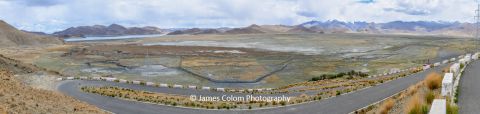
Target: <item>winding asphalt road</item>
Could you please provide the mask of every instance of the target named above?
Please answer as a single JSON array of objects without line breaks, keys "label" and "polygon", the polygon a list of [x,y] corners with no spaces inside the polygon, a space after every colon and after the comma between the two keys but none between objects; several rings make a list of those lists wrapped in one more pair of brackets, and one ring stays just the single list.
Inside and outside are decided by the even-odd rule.
[{"label": "winding asphalt road", "polygon": [[472,63],[467,67],[466,68],[462,77],[460,80],[459,88],[460,90],[458,103],[459,107],[459,113],[462,114],[476,114],[480,113],[480,61],[475,61]]},{"label": "winding asphalt road", "polygon": [[[346,114],[373,103],[381,100],[407,88],[411,85],[416,83],[424,79],[426,74],[433,71],[440,72],[444,65],[431,69],[412,75],[375,86],[347,94],[319,101],[300,104],[290,106],[264,109],[248,110],[214,110],[196,109],[167,106],[143,103],[118,99],[109,97],[102,96],[90,93],[81,92],[80,87],[85,86],[94,86],[113,85],[140,90],[187,95],[213,95],[236,94],[234,93],[225,93],[206,91],[194,91],[186,89],[169,89],[165,88],[141,87],[137,85],[113,83],[109,82],[89,81],[73,80],[65,81],[58,85],[57,89],[61,92],[88,103],[111,112],[119,114],[197,114],[276,114],[342,114]],[[285,96],[290,96],[295,94],[288,94]]]}]

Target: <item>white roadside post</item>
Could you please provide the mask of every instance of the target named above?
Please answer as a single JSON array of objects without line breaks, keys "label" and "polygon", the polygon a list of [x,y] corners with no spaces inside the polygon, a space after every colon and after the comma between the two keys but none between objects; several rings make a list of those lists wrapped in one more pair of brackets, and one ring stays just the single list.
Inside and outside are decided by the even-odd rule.
[{"label": "white roadside post", "polygon": [[453,73],[454,77],[455,76],[459,73],[460,68],[460,64],[458,63],[453,63],[455,64],[451,65],[450,69],[450,73]]},{"label": "white roadside post", "polygon": [[191,85],[189,85],[188,88],[191,89],[196,89],[198,87]]},{"label": "white roadside post", "polygon": [[204,87],[206,86],[202,87],[202,90],[210,90],[212,88],[208,87]]},{"label": "white roadside post", "polygon": [[444,99],[434,99],[432,103],[431,109],[430,110],[428,114],[446,114],[446,100]]},{"label": "white roadside post", "polygon": [[138,81],[132,81],[133,84],[140,84],[142,82]]},{"label": "white roadside post", "polygon": [[442,88],[441,92],[442,96],[451,96],[452,91],[453,87],[453,75],[455,74],[451,73],[445,73],[445,74],[442,81]]},{"label": "white roadside post", "polygon": [[183,88],[183,85],[179,85],[176,84],[172,86],[175,88]]},{"label": "white roadside post", "polygon": [[154,86],[156,84],[152,82],[146,82],[146,85],[149,86]]},{"label": "white roadside post", "polygon": [[116,78],[105,78],[106,81],[112,82],[116,80]]},{"label": "white roadside post", "polygon": [[448,60],[444,60],[443,62],[442,60],[442,64],[444,64],[448,63]]},{"label": "white roadside post", "polygon": [[123,79],[120,79],[119,82],[122,83],[127,83],[127,80]]},{"label": "white roadside post", "polygon": [[160,84],[159,83],[159,87],[168,87],[168,84],[162,84],[164,83]]},{"label": "white roadside post", "polygon": [[218,91],[225,92],[225,89],[223,88],[217,88],[216,90]]}]

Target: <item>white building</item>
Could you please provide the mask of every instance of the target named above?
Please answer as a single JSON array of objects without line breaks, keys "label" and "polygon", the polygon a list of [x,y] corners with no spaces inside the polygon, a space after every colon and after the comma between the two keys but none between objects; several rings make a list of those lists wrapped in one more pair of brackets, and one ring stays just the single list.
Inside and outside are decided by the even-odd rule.
[{"label": "white building", "polygon": [[445,73],[445,74],[442,81],[442,90],[441,92],[442,96],[446,96],[451,94],[452,93],[453,85],[453,73]]},{"label": "white building", "polygon": [[73,77],[68,77],[65,79],[69,80],[73,80],[75,78]]},{"label": "white building", "polygon": [[63,80],[63,78],[57,78],[57,81],[59,81]]},{"label": "white building", "polygon": [[460,64],[458,63],[453,63],[455,64],[451,65],[450,69],[450,73],[454,73],[452,74],[456,76],[459,72],[460,70]]},{"label": "white building", "polygon": [[430,110],[428,114],[446,114],[446,100],[444,99],[434,99],[432,103],[431,109]]},{"label": "white building", "polygon": [[253,92],[253,89],[247,89],[248,92]]}]

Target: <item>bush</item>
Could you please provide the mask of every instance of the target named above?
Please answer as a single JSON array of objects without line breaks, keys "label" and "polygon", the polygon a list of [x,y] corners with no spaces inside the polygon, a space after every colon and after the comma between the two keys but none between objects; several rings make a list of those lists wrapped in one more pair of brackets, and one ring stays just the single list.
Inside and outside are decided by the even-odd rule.
[{"label": "bush", "polygon": [[388,114],[389,110],[393,108],[394,104],[394,101],[391,99],[389,99],[385,101],[380,107],[379,114]]},{"label": "bush", "polygon": [[428,113],[428,106],[424,105],[422,101],[418,95],[417,93],[416,95],[412,96],[412,97],[407,104],[406,109],[405,111],[409,113],[407,114],[424,114]]},{"label": "bush", "polygon": [[447,110],[447,114],[458,114],[458,106],[448,103],[447,104],[447,108],[446,106]]},{"label": "bush", "polygon": [[425,98],[428,104],[431,104],[435,98],[435,94],[431,91],[429,91],[425,94]]},{"label": "bush", "polygon": [[425,79],[425,82],[427,86],[430,90],[434,90],[440,88],[441,86],[442,80],[442,76],[439,76],[441,75],[435,72],[431,72],[433,73],[429,73]]}]

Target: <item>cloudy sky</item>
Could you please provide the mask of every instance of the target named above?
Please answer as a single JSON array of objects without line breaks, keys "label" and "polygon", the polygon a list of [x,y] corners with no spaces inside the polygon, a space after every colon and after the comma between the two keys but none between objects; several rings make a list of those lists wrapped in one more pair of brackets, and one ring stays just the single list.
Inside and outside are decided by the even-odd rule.
[{"label": "cloudy sky", "polygon": [[106,25],[116,23],[128,26],[142,26],[149,25],[164,28],[205,27],[232,27],[247,26],[251,24],[279,24],[292,25],[314,20],[324,21],[333,19],[352,22],[356,21],[379,22],[385,22],[398,20],[409,21],[425,20],[428,21],[449,21],[472,22],[476,4],[476,0],[0,0],[0,19],[4,20],[20,29],[35,31],[52,32],[61,30],[72,26],[91,25],[97,24]]}]

